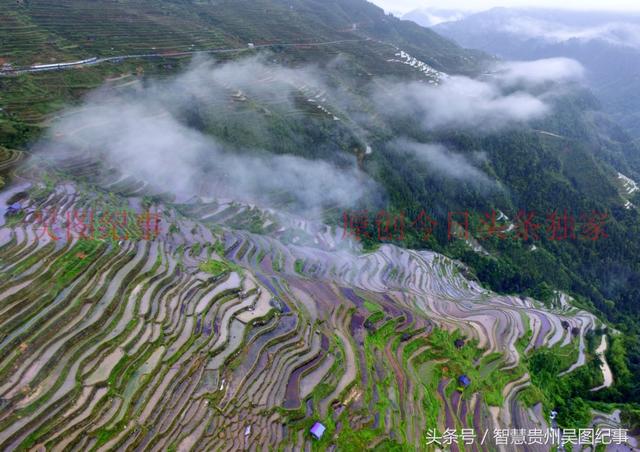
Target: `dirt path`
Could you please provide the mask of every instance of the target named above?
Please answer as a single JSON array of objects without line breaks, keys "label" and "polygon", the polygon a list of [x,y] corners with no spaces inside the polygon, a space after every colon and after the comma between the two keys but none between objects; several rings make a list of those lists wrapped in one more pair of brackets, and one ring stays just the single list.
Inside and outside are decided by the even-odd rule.
[{"label": "dirt path", "polygon": [[603,384],[595,388],[591,389],[592,392],[600,390],[609,387],[613,384],[613,375],[605,356],[608,345],[606,335],[603,335],[602,338],[601,343],[596,350],[596,355],[600,358],[601,362],[601,369],[603,373],[604,380]]}]

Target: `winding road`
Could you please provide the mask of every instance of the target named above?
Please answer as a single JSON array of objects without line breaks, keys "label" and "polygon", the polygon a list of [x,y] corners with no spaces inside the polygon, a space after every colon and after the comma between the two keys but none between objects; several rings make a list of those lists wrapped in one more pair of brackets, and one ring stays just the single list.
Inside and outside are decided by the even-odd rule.
[{"label": "winding road", "polygon": [[236,48],[186,51],[143,54],[134,54],[105,57],[97,57],[97,59],[91,61],[83,60],[68,62],[61,62],[57,65],[48,65],[45,67],[39,67],[31,66],[0,70],[0,76],[12,76],[22,74],[63,70],[96,65],[108,62],[120,62],[124,60],[135,59],[172,58],[195,55],[223,54],[228,53],[245,52],[263,48],[286,47],[315,47],[339,44],[353,42],[360,42],[371,41],[371,38],[362,38],[358,39],[348,39],[311,43],[307,42],[293,43],[281,43],[254,45]]}]

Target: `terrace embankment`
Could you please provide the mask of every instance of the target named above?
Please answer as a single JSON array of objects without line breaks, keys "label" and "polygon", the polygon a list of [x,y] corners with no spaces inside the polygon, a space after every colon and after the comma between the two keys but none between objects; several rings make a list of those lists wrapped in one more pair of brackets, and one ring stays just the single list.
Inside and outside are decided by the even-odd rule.
[{"label": "terrace embankment", "polygon": [[[0,393],[4,408],[0,417],[0,443],[4,449],[43,447],[53,450],[186,450],[194,447],[218,450],[249,450],[286,444],[300,451],[313,442],[307,431],[312,421],[320,420],[330,429],[319,445],[341,445],[373,438],[378,444],[404,443],[422,450],[426,428],[526,428],[545,425],[542,413],[526,406],[517,395],[531,383],[523,359],[526,350],[553,346],[579,348],[583,336],[598,323],[591,314],[571,308],[552,312],[533,299],[497,295],[466,279],[458,263],[435,253],[384,246],[369,255],[354,252],[358,244],[341,243],[339,230],[301,222],[292,228],[276,217],[247,206],[214,203],[185,206],[150,204],[139,197],[142,189],[132,181],[120,183],[119,196],[81,190],[74,183],[29,187],[18,217],[11,217],[0,230]],[[163,214],[151,236],[141,221],[104,224],[90,237],[78,225],[78,212],[129,212],[129,218],[137,218],[133,206],[144,205]],[[262,235],[227,226],[244,224],[245,216],[254,224],[261,215],[266,226]],[[460,388],[458,376],[465,374],[472,383]],[[42,212],[49,212],[48,223],[41,223]]]}]

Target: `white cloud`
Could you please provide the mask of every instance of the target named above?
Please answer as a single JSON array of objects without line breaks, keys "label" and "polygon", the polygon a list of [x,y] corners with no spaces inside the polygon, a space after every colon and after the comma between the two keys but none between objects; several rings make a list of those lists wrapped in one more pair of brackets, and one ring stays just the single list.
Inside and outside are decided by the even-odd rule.
[{"label": "white cloud", "polygon": [[[210,62],[196,62],[185,73],[161,82],[152,82],[134,91],[121,92],[105,89],[92,93],[80,108],[68,112],[53,125],[49,135],[52,140],[42,143],[47,155],[55,154],[55,148],[79,154],[93,153],[123,173],[148,182],[156,191],[173,193],[181,199],[188,199],[195,195],[223,197],[269,205],[274,196],[290,199],[297,212],[308,213],[324,206],[350,206],[366,193],[376,188],[371,180],[358,169],[354,159],[337,166],[326,161],[308,159],[290,155],[276,155],[259,150],[237,150],[224,145],[214,138],[191,126],[187,119],[190,112],[229,104],[232,90],[239,88],[263,100],[288,101],[293,92],[292,85],[297,82],[316,83],[309,69],[296,70],[266,65],[258,58],[216,66]],[[261,84],[256,81],[267,72],[270,80]]]},{"label": "white cloud", "polygon": [[584,69],[577,61],[564,58],[553,58],[526,62],[505,62],[497,63],[491,72],[478,79],[461,76],[451,76],[442,79],[439,85],[433,85],[420,82],[398,82],[380,81],[374,90],[373,98],[381,112],[391,117],[417,118],[427,130],[447,128],[472,128],[478,130],[491,130],[521,124],[544,117],[552,110],[547,101],[551,94],[557,93],[561,84],[579,82],[584,74]]},{"label": "white cloud", "polygon": [[529,17],[515,17],[508,20],[503,26],[503,30],[521,36],[542,39],[551,42],[565,42],[573,39],[583,41],[601,40],[617,46],[640,48],[640,26],[632,23],[612,22],[590,27],[576,27]]},{"label": "white cloud", "polygon": [[461,181],[465,181],[475,185],[491,186],[493,183],[485,173],[476,166],[487,158],[484,153],[476,152],[469,155],[465,155],[451,151],[441,144],[427,144],[405,139],[398,139],[391,144],[392,148],[399,152],[408,152],[424,163],[431,172],[449,178]]},{"label": "white cloud", "polygon": [[[449,9],[456,9],[474,11],[486,10],[495,7],[539,7],[561,9],[590,10],[631,11],[640,11],[640,4],[635,0],[609,0],[605,3],[600,0],[564,0],[561,4],[556,0],[448,0],[445,5]],[[434,8],[442,8],[443,2],[436,0],[368,0],[389,12],[405,13],[413,9]]]},{"label": "white cloud", "polygon": [[376,92],[375,97],[380,109],[388,114],[419,118],[423,126],[429,130],[441,128],[458,127],[481,128],[498,128],[539,118],[548,113],[549,107],[541,100],[523,91],[505,94],[495,84],[460,76],[448,77],[440,86],[433,86],[418,82],[408,83],[391,83],[384,89]]},{"label": "white cloud", "polygon": [[566,58],[551,58],[532,61],[501,62],[495,65],[494,70],[498,80],[504,86],[516,86],[523,85],[531,87],[548,83],[560,83],[581,81],[584,77],[585,71],[583,66],[578,62],[574,60]]}]

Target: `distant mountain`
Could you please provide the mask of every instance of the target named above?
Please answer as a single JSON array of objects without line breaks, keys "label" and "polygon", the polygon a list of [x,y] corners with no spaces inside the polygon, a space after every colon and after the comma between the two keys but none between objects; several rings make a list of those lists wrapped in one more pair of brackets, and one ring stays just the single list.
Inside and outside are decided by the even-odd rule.
[{"label": "distant mountain", "polygon": [[640,136],[640,97],[636,95],[640,89],[640,16],[632,14],[593,12],[572,12],[556,10],[513,9],[498,8],[471,15],[460,20],[436,25],[434,30],[456,41],[463,46],[483,50],[506,59],[526,60],[553,57],[566,57],[575,59],[585,66],[589,83],[605,109],[613,115],[614,119],[629,130],[636,138]]},{"label": "distant mountain", "polygon": [[469,14],[467,13],[456,10],[429,8],[422,8],[413,10],[403,15],[401,19],[412,21],[425,27],[431,27],[443,23],[461,20]]}]

